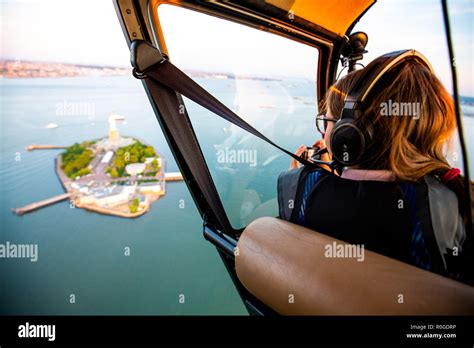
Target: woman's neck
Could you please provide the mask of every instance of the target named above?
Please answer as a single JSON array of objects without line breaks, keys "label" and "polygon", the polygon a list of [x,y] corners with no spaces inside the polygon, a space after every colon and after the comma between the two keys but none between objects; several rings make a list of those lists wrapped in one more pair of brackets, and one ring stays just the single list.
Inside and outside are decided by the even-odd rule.
[{"label": "woman's neck", "polygon": [[395,181],[395,176],[392,171],[386,170],[373,170],[363,169],[347,168],[343,170],[341,177],[345,179],[360,181],[382,181],[386,182],[391,181]]}]

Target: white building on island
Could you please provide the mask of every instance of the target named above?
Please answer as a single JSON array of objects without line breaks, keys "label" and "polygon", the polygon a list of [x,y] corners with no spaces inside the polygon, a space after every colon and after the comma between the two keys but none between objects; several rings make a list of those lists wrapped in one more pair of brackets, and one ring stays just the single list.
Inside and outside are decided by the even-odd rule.
[{"label": "white building on island", "polygon": [[90,195],[84,196],[79,198],[79,204],[91,204],[106,208],[113,207],[120,205],[127,204],[132,200],[135,194],[136,190],[136,185],[125,185],[123,186],[115,186],[104,188],[97,189],[93,191]]},{"label": "white building on island", "polygon": [[109,164],[109,163],[113,156],[114,155],[114,151],[108,150],[110,151],[107,151],[105,155],[103,157],[101,161],[101,163]]},{"label": "white building on island", "polygon": [[165,195],[165,192],[161,184],[154,184],[150,185],[141,185],[139,189],[140,193],[143,194]]}]

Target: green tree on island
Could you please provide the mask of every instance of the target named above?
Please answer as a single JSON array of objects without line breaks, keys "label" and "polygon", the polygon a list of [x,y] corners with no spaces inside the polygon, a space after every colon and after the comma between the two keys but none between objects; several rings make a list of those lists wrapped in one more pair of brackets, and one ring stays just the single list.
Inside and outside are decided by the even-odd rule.
[{"label": "green tree on island", "polygon": [[151,168],[156,171],[158,171],[160,168],[159,163],[156,157],[150,164]]},{"label": "green tree on island", "polygon": [[132,213],[136,213],[138,209],[139,204],[139,200],[140,199],[136,198],[135,199],[134,198],[129,206],[130,212]]},{"label": "green tree on island", "polygon": [[61,154],[61,168],[66,175],[70,178],[74,178],[78,176],[82,176],[90,173],[90,169],[88,167],[93,158],[93,151],[89,148],[90,144],[89,142],[84,142],[80,144],[76,143],[66,149],[66,151]]},{"label": "green tree on island", "polygon": [[157,158],[154,158],[147,166],[146,170],[145,171],[145,176],[155,176],[160,169],[160,166],[158,161]]},{"label": "green tree on island", "polygon": [[116,168],[115,167],[111,169],[110,170],[110,175],[114,178],[120,177],[119,176],[119,174]]},{"label": "green tree on island", "polygon": [[122,177],[126,175],[125,170],[126,165],[133,163],[144,163],[146,160],[146,158],[153,157],[158,157],[153,147],[146,145],[135,139],[135,143],[118,149],[115,154],[115,157],[111,167],[107,168],[107,172],[113,177]]}]

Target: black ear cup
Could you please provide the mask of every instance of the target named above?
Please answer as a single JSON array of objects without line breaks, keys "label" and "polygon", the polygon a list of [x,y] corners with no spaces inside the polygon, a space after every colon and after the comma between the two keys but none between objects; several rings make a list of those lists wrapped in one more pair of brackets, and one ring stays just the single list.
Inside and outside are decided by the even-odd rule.
[{"label": "black ear cup", "polygon": [[340,119],[333,128],[330,137],[330,146],[333,157],[341,164],[345,166],[352,166],[356,164],[360,161],[366,146],[364,133],[354,124],[353,119]]}]

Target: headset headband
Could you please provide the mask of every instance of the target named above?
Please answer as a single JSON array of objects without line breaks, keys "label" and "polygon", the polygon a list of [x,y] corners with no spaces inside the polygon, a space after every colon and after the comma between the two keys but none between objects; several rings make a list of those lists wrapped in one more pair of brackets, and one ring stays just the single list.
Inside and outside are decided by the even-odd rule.
[{"label": "headset headband", "polygon": [[375,85],[382,77],[387,72],[392,69],[406,59],[412,57],[422,64],[426,66],[429,70],[433,72],[433,68],[427,59],[419,52],[413,49],[407,49],[388,53],[379,57],[382,61],[377,64],[373,64],[369,63],[363,70],[362,76],[358,80],[345,99],[343,112],[340,118],[355,118],[356,114],[355,110],[360,110],[361,105],[369,93]]}]

